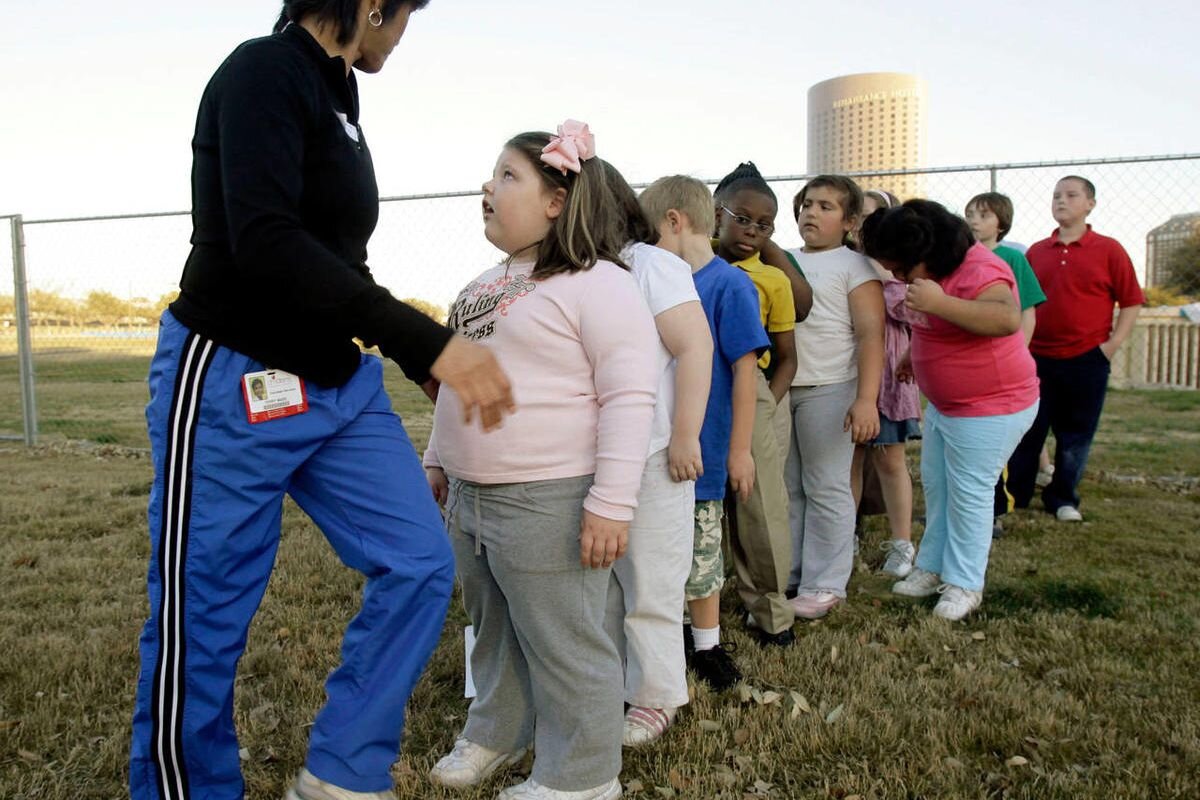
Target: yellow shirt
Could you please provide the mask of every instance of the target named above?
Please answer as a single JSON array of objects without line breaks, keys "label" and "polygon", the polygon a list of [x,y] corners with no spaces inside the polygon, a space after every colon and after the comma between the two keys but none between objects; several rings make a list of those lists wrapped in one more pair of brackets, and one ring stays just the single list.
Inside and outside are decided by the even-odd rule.
[{"label": "yellow shirt", "polygon": [[[793,294],[789,279],[781,270],[762,261],[759,254],[755,252],[754,256],[732,263],[749,275],[757,290],[759,298],[761,320],[768,334],[794,331],[796,317]],[[757,363],[763,370],[769,365],[771,353],[767,350]]]}]

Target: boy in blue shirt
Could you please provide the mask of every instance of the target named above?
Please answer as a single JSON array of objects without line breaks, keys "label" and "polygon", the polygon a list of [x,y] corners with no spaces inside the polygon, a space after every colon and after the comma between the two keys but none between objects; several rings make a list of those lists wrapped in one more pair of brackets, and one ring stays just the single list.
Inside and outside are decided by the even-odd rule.
[{"label": "boy in blue shirt", "polygon": [[638,198],[647,217],[660,236],[657,245],[677,255],[691,266],[699,298],[708,318],[714,342],[712,384],[700,437],[704,474],[696,481],[693,562],[686,589],[694,650],[689,657],[689,665],[698,677],[720,692],[738,683],[742,674],[720,641],[720,590],[725,579],[721,542],[722,503],[727,479],[743,502],[749,497],[754,485],[755,469],[751,451],[756,399],[757,360],[770,344],[761,322],[757,290],[747,275],[713,253],[711,242],[714,208],[711,193],[701,181],[685,176],[670,176],[654,182]]}]

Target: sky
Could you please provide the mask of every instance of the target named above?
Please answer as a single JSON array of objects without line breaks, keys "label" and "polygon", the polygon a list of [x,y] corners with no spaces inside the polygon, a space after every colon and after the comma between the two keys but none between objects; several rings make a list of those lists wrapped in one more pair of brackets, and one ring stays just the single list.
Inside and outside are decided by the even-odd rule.
[{"label": "sky", "polygon": [[[413,19],[405,37],[380,75],[361,76],[362,123],[373,151],[381,195],[477,189],[505,140],[520,130],[551,128],[567,116],[590,122],[599,152],[635,183],[675,172],[716,178],[751,157],[766,175],[806,171],[806,90],[816,82],[849,72],[914,72],[929,82],[929,166],[1200,151],[1200,64],[1195,57],[1200,5],[1194,2],[1117,3],[1107,0],[1009,3],[758,0],[612,0],[585,4],[484,0],[434,0]],[[57,2],[52,4],[6,1],[0,34],[0,211],[33,218],[188,209],[190,142],[198,100],[212,72],[239,41],[268,32],[280,6],[271,0]]]}]

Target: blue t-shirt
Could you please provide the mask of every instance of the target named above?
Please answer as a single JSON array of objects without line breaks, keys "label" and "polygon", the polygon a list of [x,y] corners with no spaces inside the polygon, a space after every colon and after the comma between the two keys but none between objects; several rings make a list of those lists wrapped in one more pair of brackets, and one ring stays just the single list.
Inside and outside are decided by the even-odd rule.
[{"label": "blue t-shirt", "polygon": [[708,320],[714,344],[712,379],[705,416],[700,436],[704,473],[695,486],[696,500],[719,500],[724,498],[732,421],[733,363],[748,353],[762,354],[770,343],[761,321],[757,289],[747,274],[719,257],[715,258],[693,275],[698,295]]}]

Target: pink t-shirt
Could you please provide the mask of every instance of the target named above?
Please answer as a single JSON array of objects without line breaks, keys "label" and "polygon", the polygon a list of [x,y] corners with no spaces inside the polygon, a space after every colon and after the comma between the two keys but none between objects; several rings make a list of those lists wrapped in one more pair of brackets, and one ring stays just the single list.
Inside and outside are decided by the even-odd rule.
[{"label": "pink t-shirt", "polygon": [[[1012,414],[1026,409],[1039,398],[1039,386],[1035,365],[1020,330],[1003,337],[991,337],[974,334],[931,314],[913,316],[912,362],[917,381],[922,391],[938,411],[948,416],[970,417]],[[976,243],[969,250],[962,264],[939,283],[946,295],[971,300],[976,299],[983,290],[997,283],[1005,284],[1017,299],[1016,286],[1012,271],[1005,262],[981,244]]]},{"label": "pink t-shirt", "polygon": [[483,273],[460,293],[450,312],[449,323],[459,334],[491,348],[512,382],[516,410],[499,429],[485,434],[477,422],[463,426],[459,397],[443,385],[436,403],[433,432],[423,460],[426,466],[441,466],[449,476],[480,484],[530,482],[595,474],[594,483],[583,506],[597,515],[616,520],[632,520],[650,438],[659,375],[657,353],[658,336],[652,316],[634,278],[626,270],[602,260],[589,270],[537,280],[530,279],[533,263],[499,265]]}]

